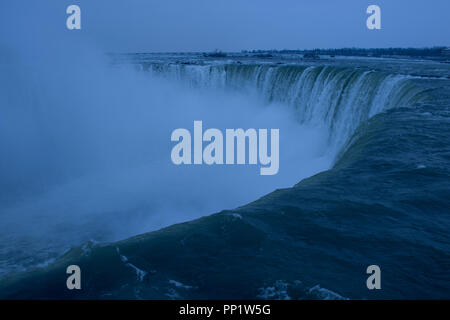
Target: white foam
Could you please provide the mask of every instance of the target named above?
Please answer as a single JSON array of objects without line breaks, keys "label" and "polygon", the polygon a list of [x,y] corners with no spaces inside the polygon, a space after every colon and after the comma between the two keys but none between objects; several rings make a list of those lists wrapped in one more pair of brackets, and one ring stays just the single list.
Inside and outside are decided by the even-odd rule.
[{"label": "white foam", "polygon": [[288,283],[282,280],[277,280],[274,284],[273,286],[263,287],[259,289],[260,292],[257,297],[258,298],[266,300],[291,300],[291,298],[288,294]]},{"label": "white foam", "polygon": [[309,294],[315,295],[318,299],[327,300],[348,300],[337,293],[325,288],[323,288],[319,285],[317,285],[309,289]]},{"label": "white foam", "polygon": [[176,287],[186,289],[190,289],[195,288],[194,286],[186,285],[178,281],[173,280],[168,280],[170,281],[168,282]]},{"label": "white foam", "polygon": [[118,254],[122,262],[124,262],[126,266],[132,268],[136,273],[137,279],[142,282],[147,274],[147,272],[141,269],[130,263],[127,257],[121,254],[119,248],[116,248]]}]

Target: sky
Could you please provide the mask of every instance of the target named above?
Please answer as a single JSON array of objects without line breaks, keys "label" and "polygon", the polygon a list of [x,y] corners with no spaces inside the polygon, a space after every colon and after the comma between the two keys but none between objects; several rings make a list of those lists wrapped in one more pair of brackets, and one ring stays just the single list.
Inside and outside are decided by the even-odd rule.
[{"label": "sky", "polygon": [[[50,41],[55,35],[81,38],[108,52],[168,52],[209,51],[213,50],[234,51],[260,49],[300,49],[354,47],[405,47],[450,46],[450,0],[425,1],[421,0],[346,0],[342,1],[330,0],[136,0],[39,0],[34,1],[12,0],[2,0],[0,6],[0,45],[7,40],[17,42]],[[66,27],[66,8],[73,3],[81,7],[82,29],[69,31]],[[381,7],[381,30],[368,30],[366,26],[366,9],[371,3]]]}]

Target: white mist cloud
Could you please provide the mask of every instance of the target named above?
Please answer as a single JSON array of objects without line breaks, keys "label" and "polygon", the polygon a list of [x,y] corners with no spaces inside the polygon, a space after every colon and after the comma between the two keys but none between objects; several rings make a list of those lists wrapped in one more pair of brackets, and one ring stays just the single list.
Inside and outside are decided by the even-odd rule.
[{"label": "white mist cloud", "polygon": [[[66,38],[65,33],[53,32],[51,37],[39,38],[24,45],[17,37],[26,34],[28,30],[16,30],[15,34],[2,43],[3,60],[0,66],[0,177],[0,252],[1,268],[9,268],[16,263],[25,263],[31,257],[37,262],[89,239],[114,240],[245,204],[277,188],[291,186],[303,178],[329,167],[332,159],[324,157],[326,134],[317,129],[298,126],[292,110],[282,105],[266,105],[254,96],[224,91],[194,90],[177,83],[172,83],[128,67],[115,68],[110,65],[110,61],[91,44],[76,37]],[[259,166],[174,166],[170,159],[171,142],[170,135],[175,128],[192,126],[194,120],[201,119],[206,127],[221,128],[280,128],[280,172],[275,176],[259,176]]]}]

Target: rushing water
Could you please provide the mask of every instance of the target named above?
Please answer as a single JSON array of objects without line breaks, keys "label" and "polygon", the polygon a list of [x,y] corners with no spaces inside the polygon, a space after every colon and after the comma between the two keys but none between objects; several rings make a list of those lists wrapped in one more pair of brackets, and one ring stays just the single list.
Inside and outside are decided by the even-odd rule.
[{"label": "rushing water", "polygon": [[166,65],[152,64],[145,70],[173,79],[185,81],[192,87],[230,89],[259,94],[265,102],[276,101],[292,107],[295,111],[296,119],[299,123],[327,127],[329,136],[327,148],[336,150],[340,150],[358,126],[363,122],[378,113],[392,108],[411,105],[423,96],[419,94],[424,90],[412,84],[409,76],[391,74],[369,70],[356,70],[352,68],[329,66],[301,66],[295,65],[281,66],[255,64],[241,65],[234,63],[216,66],[188,66],[181,64],[172,64]]},{"label": "rushing water", "polygon": [[[228,209],[218,214],[113,244],[87,245],[69,252],[62,260],[39,272],[51,282],[59,277],[53,273],[67,260],[82,262],[98,269],[110,268],[122,274],[111,284],[93,276],[88,297],[207,298],[412,298],[447,297],[450,289],[450,240],[449,235],[450,161],[450,66],[436,62],[378,59],[335,59],[307,62],[288,56],[265,59],[237,55],[222,59],[204,58],[198,55],[147,55],[113,56],[114,67],[76,90],[82,96],[61,111],[53,104],[61,100],[30,82],[26,91],[38,96],[33,104],[38,116],[27,120],[30,132],[18,136],[22,145],[38,141],[40,147],[52,151],[52,156],[13,148],[9,157],[0,164],[4,180],[0,185],[5,193],[1,211],[2,225],[0,252],[2,273],[24,270],[56,258],[69,248],[92,240],[106,243]],[[251,168],[174,167],[169,161],[171,130],[180,127],[191,128],[193,120],[203,120],[207,127],[230,128],[241,127],[280,128],[280,174],[268,179],[262,178]],[[365,286],[365,266],[379,264],[383,271],[383,292],[368,292]],[[40,160],[25,170],[46,172],[45,178],[27,175],[17,178],[23,156]],[[5,288],[21,287],[21,278],[11,275],[0,290],[0,296],[8,296]],[[33,296],[34,288],[25,293],[17,289],[17,295]],[[11,125],[5,133],[17,135],[16,126]],[[24,97],[12,101],[20,106],[24,105]],[[136,71],[127,70],[130,63],[136,65]],[[11,118],[21,115],[18,111],[10,112]],[[71,129],[80,133],[76,136],[70,135]],[[9,141],[0,139],[2,148]],[[137,269],[144,276],[135,278]],[[57,84],[50,78],[49,87]]]}]

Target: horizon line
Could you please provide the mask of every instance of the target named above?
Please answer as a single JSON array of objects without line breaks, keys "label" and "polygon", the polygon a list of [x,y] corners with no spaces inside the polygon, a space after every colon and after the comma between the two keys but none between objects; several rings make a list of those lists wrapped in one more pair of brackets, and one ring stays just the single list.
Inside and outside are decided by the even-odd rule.
[{"label": "horizon line", "polygon": [[347,47],[325,48],[299,49],[249,49],[245,49],[228,51],[217,49],[196,51],[192,50],[182,51],[113,51],[109,51],[105,53],[132,53],[136,54],[145,53],[159,54],[168,53],[209,53],[213,52],[230,53],[241,53],[245,52],[249,53],[254,52],[263,52],[272,51],[276,52],[285,51],[316,51],[321,50],[325,51],[330,50],[385,50],[401,49],[404,50],[408,49],[417,50],[424,50],[437,49],[450,50],[450,46],[442,45],[434,45],[436,46],[413,47]]}]

